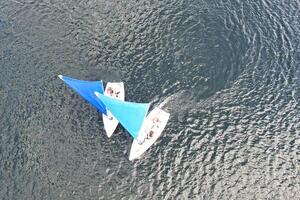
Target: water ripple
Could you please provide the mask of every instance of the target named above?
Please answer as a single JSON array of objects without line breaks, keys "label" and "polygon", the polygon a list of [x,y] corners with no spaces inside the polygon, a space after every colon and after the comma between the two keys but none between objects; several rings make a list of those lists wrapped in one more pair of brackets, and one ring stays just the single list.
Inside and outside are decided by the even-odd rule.
[{"label": "water ripple", "polygon": [[[8,0],[0,4],[0,62],[1,70],[0,93],[1,97],[0,106],[0,196],[4,199],[207,199],[295,199],[299,197],[300,106],[299,31],[299,2],[265,1],[204,1],[106,1],[98,0],[80,1]],[[150,102],[154,105],[162,103],[165,109],[171,113],[171,117],[162,137],[140,160],[129,162],[127,158],[132,141],[123,128],[118,127],[117,132],[111,139],[105,137],[101,117],[94,109],[58,80],[56,75],[62,73],[85,79],[122,80],[126,83],[127,100]]]}]

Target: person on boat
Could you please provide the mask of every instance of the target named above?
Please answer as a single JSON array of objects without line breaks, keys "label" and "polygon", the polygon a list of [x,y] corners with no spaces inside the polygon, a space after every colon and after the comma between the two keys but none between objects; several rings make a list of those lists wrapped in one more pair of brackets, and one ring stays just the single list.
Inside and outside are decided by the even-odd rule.
[{"label": "person on boat", "polygon": [[161,122],[158,117],[156,117],[152,119],[152,125],[150,129],[159,128],[159,127],[161,123]]},{"label": "person on boat", "polygon": [[107,90],[107,93],[111,96],[113,96],[114,92],[112,88],[110,86]]},{"label": "person on boat", "polygon": [[147,139],[151,139],[153,137],[154,133],[153,129],[152,131],[151,129],[147,135]]},{"label": "person on boat", "polygon": [[118,99],[118,95],[120,94],[120,91],[116,91],[118,92],[115,92],[115,95]]}]

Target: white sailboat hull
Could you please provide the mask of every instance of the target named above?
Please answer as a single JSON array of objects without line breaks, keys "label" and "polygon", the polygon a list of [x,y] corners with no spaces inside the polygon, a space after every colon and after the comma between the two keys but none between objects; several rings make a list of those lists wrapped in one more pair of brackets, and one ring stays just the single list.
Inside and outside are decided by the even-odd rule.
[{"label": "white sailboat hull", "polygon": [[[104,94],[105,95],[119,100],[123,100],[124,102],[125,96],[124,83],[122,82],[108,82],[105,89]],[[107,111],[107,116],[103,114],[103,121],[105,130],[108,137],[111,137],[113,133],[117,127],[119,122],[112,114],[108,109]],[[111,89],[114,92],[112,93],[111,94]]]},{"label": "white sailboat hull", "polygon": [[[136,139],[133,141],[130,152],[129,160],[137,159],[138,158],[148,149],[149,149],[160,136],[168,121],[170,114],[157,107],[152,110],[145,119],[142,126],[141,130],[139,134],[138,140]],[[142,142],[141,144],[141,140],[142,138]]]}]

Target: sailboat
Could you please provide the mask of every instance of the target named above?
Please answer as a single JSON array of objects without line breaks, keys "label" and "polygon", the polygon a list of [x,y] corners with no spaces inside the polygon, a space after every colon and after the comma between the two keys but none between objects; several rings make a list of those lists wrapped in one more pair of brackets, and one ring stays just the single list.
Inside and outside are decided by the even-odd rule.
[{"label": "sailboat", "polygon": [[122,101],[108,97],[96,91],[95,94],[99,99],[129,133],[134,139],[130,151],[129,160],[133,160],[139,158],[145,151],[151,147],[161,134],[166,125],[169,118],[170,114],[164,111],[158,107],[155,108],[147,115],[150,103],[138,103]]},{"label": "sailboat", "polygon": [[107,110],[105,106],[101,101],[97,100],[97,98],[94,93],[96,91],[100,93],[120,100],[124,100],[125,99],[125,95],[124,86],[123,82],[108,82],[104,91],[103,82],[102,80],[98,81],[88,81],[75,79],[67,76],[59,75],[57,76],[62,80],[86,100],[90,103],[101,113],[102,113],[103,118],[104,128],[108,137],[112,137],[111,136],[117,127],[119,122],[116,119],[111,113],[109,110]]}]

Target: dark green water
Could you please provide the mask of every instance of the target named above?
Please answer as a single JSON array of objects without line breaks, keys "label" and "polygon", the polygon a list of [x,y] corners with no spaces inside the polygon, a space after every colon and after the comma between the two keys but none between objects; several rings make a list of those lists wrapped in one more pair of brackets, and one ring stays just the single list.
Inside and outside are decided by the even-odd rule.
[{"label": "dark green water", "polygon": [[[300,199],[300,4],[298,0],[283,1],[277,0],[231,0],[140,1],[90,0],[83,1],[69,0],[0,0],[0,171],[0,199],[170,199]],[[131,140],[120,126],[111,140],[105,136],[101,117],[94,109],[67,87],[57,77],[58,73],[88,80],[125,81],[127,100],[139,102],[151,102],[154,106],[164,102],[164,108],[172,115],[162,137],[144,155],[142,159],[132,162],[128,161]]]}]

